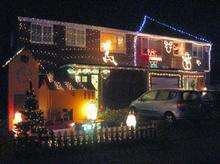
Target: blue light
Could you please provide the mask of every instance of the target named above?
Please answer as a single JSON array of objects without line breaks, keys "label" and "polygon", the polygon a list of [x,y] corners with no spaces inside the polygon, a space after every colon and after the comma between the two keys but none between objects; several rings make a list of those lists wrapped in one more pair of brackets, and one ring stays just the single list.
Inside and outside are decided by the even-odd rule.
[{"label": "blue light", "polygon": [[147,16],[145,15],[141,25],[139,28],[138,32],[141,32],[146,23],[146,20]]},{"label": "blue light", "polygon": [[166,24],[159,21],[147,15],[146,16],[145,14],[144,19],[138,31],[139,32],[141,32],[144,27],[146,23],[146,19],[147,19],[158,24],[174,31],[178,32],[187,36],[189,36],[198,40],[210,43],[212,42],[202,37],[199,37],[191,34],[182,30]]}]

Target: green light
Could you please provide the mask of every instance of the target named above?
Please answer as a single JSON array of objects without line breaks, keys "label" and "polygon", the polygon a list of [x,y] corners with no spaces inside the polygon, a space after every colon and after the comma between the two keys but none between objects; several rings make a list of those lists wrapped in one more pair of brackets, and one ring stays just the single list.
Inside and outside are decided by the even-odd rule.
[{"label": "green light", "polygon": [[72,68],[68,68],[67,71],[69,74],[75,74],[75,70]]}]

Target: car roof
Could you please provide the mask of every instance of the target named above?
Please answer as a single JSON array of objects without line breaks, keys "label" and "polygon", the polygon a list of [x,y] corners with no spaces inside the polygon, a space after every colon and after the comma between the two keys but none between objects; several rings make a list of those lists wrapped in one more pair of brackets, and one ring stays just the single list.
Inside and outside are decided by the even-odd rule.
[{"label": "car roof", "polygon": [[166,88],[162,89],[153,89],[150,91],[164,91],[162,90],[167,91],[193,91],[200,92],[202,91],[194,90],[188,90],[180,88],[175,89],[173,88]]}]

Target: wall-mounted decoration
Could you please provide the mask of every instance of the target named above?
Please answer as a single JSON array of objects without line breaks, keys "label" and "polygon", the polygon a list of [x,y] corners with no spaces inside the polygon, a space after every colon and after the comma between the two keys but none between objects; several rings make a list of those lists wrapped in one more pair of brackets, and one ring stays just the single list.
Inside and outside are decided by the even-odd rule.
[{"label": "wall-mounted decoration", "polygon": [[184,55],[183,57],[182,55],[182,65],[185,70],[191,70],[192,66],[191,60],[192,58],[188,52],[187,51]]},{"label": "wall-mounted decoration", "polygon": [[173,53],[174,55],[178,55],[182,56],[184,54],[185,50],[185,44],[183,43],[174,43],[173,46]]},{"label": "wall-mounted decoration", "polygon": [[164,47],[166,51],[168,54],[171,53],[173,46],[173,42],[171,41],[164,41]]},{"label": "wall-mounted decoration", "polygon": [[197,66],[200,66],[202,64],[200,60],[198,58],[196,61]]},{"label": "wall-mounted decoration", "polygon": [[160,56],[158,56],[157,51],[153,49],[149,49],[148,48],[147,53],[149,57],[150,68],[158,68],[158,62],[161,61],[162,61],[162,57]]},{"label": "wall-mounted decoration", "polygon": [[111,45],[111,41],[107,41],[103,43],[102,42],[102,46],[104,50],[104,55],[103,60],[105,63],[110,62],[114,64],[114,65],[118,65],[119,64],[115,61],[114,56],[110,56],[109,54]]}]

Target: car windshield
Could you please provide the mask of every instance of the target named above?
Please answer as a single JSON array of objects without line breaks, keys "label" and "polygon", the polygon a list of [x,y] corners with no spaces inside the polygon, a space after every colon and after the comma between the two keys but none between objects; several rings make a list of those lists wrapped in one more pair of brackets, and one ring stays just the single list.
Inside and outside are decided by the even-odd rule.
[{"label": "car windshield", "polygon": [[155,100],[157,92],[158,91],[150,91],[148,92],[141,97],[141,100],[144,101]]}]

